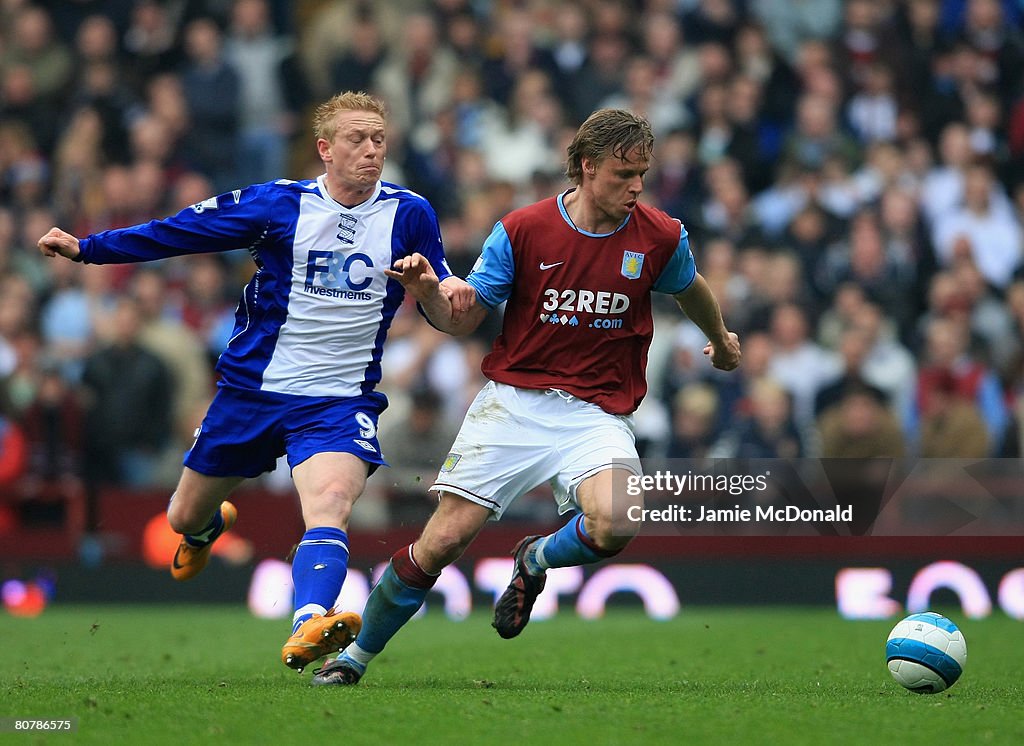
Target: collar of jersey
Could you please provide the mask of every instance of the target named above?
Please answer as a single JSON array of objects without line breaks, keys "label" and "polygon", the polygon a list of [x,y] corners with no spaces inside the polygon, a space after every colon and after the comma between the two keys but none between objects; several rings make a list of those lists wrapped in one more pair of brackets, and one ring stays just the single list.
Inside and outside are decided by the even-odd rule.
[{"label": "collar of jersey", "polygon": [[614,234],[621,230],[629,221],[631,215],[627,215],[620,225],[613,230],[607,233],[593,233],[577,227],[568,214],[563,202],[564,197],[570,192],[574,191],[575,187],[566,190],[557,196],[556,201],[559,210],[564,220],[572,229],[581,234],[590,237],[606,237]]},{"label": "collar of jersey", "polygon": [[363,202],[351,208],[341,204],[334,199],[330,194],[325,182],[325,174],[321,174],[317,179],[317,183],[319,190],[326,202],[338,208],[338,210],[350,213],[359,213],[365,211],[373,205],[376,201],[381,192],[382,184],[380,180],[377,180],[373,193]]}]

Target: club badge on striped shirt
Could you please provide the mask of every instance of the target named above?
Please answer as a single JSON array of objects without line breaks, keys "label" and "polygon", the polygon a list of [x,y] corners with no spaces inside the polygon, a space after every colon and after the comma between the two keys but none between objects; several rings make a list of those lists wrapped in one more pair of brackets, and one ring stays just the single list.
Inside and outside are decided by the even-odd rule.
[{"label": "club badge on striped shirt", "polygon": [[621,274],[628,279],[637,279],[640,277],[645,256],[638,252],[625,251],[623,258],[621,270]]}]

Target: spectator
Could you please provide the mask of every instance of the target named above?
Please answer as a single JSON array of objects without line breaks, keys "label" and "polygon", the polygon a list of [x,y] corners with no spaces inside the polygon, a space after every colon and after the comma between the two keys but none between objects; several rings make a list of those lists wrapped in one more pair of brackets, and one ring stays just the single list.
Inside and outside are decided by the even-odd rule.
[{"label": "spectator", "polygon": [[866,336],[869,350],[862,366],[862,371],[866,381],[883,390],[894,411],[902,419],[914,396],[914,382],[918,366],[912,354],[899,340],[894,322],[883,315],[881,307],[872,302],[865,302],[852,308],[851,325]]},{"label": "spectator", "polygon": [[642,47],[644,55],[653,62],[655,70],[655,84],[659,96],[678,101],[687,101],[700,87],[700,65],[696,48],[690,45],[685,35],[683,26],[674,15],[663,11],[649,11],[642,18]]},{"label": "spectator", "polygon": [[103,134],[101,143],[102,153],[107,163],[127,163],[130,153],[128,133],[132,118],[139,114],[141,106],[135,96],[121,80],[121,68],[114,62],[107,60],[95,60],[80,69],[75,94],[70,101],[72,109],[87,106],[95,110],[102,120]]},{"label": "spectator", "polygon": [[835,377],[840,368],[840,363],[836,355],[823,349],[810,339],[808,318],[805,312],[796,304],[782,304],[772,311],[770,331],[775,350],[769,369],[770,374],[793,396],[793,412],[796,423],[801,427],[807,427],[813,420],[814,396],[824,382]]},{"label": "spectator", "polygon": [[879,60],[882,24],[885,20],[883,5],[876,0],[847,0],[843,5],[843,20],[836,36],[834,58],[837,68],[843,76],[846,90],[851,90],[864,86],[869,80],[871,66]]},{"label": "spectator", "polygon": [[735,442],[729,453],[730,457],[758,459],[795,459],[807,455],[803,437],[792,417],[790,396],[780,385],[770,378],[764,377],[752,383],[747,401],[749,412],[735,423],[730,440]]},{"label": "spectator", "polygon": [[100,189],[104,159],[103,144],[105,137],[104,122],[98,111],[90,107],[83,107],[74,112],[70,117],[67,125],[56,143],[53,164],[54,175],[52,200],[54,207],[63,215],[78,215],[87,211],[92,212],[97,209],[94,205]]},{"label": "spectator", "polygon": [[374,75],[372,88],[387,101],[389,112],[389,126],[392,130],[392,137],[407,135],[415,125],[430,119],[450,103],[452,82],[456,73],[457,64],[454,54],[440,42],[436,21],[429,14],[418,12],[407,16],[402,24],[402,42],[394,46]]},{"label": "spectator", "polygon": [[[724,82],[709,82],[696,93],[697,149],[698,159],[706,168],[712,166],[725,157],[728,146],[733,138],[732,122],[728,114],[729,90]],[[737,170],[742,176],[742,164],[735,162]]]},{"label": "spectator", "polygon": [[1006,289],[1015,272],[1021,265],[1024,234],[1014,213],[992,197],[995,180],[991,166],[978,160],[967,168],[964,177],[964,197],[962,206],[936,219],[933,229],[933,244],[940,265],[948,267],[965,258],[972,259],[988,283],[999,289]]},{"label": "spectator", "polygon": [[822,445],[822,457],[827,458],[902,458],[906,452],[905,442],[896,418],[868,390],[854,389],[845,393],[838,405],[826,411],[818,422]]},{"label": "spectator", "polygon": [[909,98],[915,109],[920,110],[932,85],[932,72],[933,60],[943,44],[943,33],[940,26],[940,0],[909,0],[895,9],[894,21],[882,34],[880,57],[889,63],[896,76],[896,86],[900,96]]},{"label": "spectator", "polygon": [[81,454],[83,434],[83,412],[78,396],[61,373],[61,367],[54,361],[45,358],[39,362],[35,374],[37,383],[32,399],[20,416],[26,434],[29,457],[29,474],[45,483],[80,477],[82,466]]},{"label": "spectator", "polygon": [[232,7],[230,32],[225,40],[224,59],[237,74],[240,83],[239,102],[240,106],[239,121],[238,163],[234,176],[240,185],[268,182],[290,172],[287,166],[289,145],[299,128],[301,101],[309,98],[304,79],[297,68],[291,43],[273,31],[268,0],[237,0]]},{"label": "spectator", "polygon": [[85,17],[77,26],[74,36],[74,52],[79,63],[106,62],[124,67],[120,59],[118,30],[112,18],[107,15],[97,13]]},{"label": "spectator", "polygon": [[222,32],[212,19],[201,18],[191,22],[185,29],[185,44],[186,56],[181,75],[182,86],[188,106],[189,128],[184,137],[183,152],[192,167],[208,176],[218,192],[226,192],[238,186],[238,139],[240,128],[241,89],[242,83],[238,73],[224,54]]},{"label": "spectator", "polygon": [[376,71],[384,61],[386,53],[383,36],[378,21],[370,4],[366,3],[359,3],[356,8],[351,29],[350,44],[347,48],[339,51],[329,64],[330,85],[333,90],[369,90]]},{"label": "spectator", "polygon": [[985,422],[975,404],[959,396],[957,392],[957,383],[952,373],[944,372],[938,375],[931,390],[926,409],[922,413],[920,444],[920,457],[925,458],[936,458],[955,459],[971,458],[978,459],[987,457],[990,453],[989,438]]},{"label": "spectator", "polygon": [[650,195],[655,205],[669,214],[678,217],[695,215],[705,198],[703,169],[696,159],[696,144],[692,133],[687,130],[674,130],[658,140],[655,147],[656,155],[647,178],[645,196]]},{"label": "spectator", "polygon": [[177,31],[169,9],[156,0],[138,0],[132,9],[129,24],[122,39],[127,61],[127,68],[132,75],[135,89],[140,92],[144,90],[152,78],[176,70],[182,62],[181,50],[177,45]]},{"label": "spectator", "polygon": [[140,325],[138,340],[140,345],[158,358],[168,371],[175,392],[170,435],[174,447],[167,449],[166,463],[161,463],[162,475],[173,485],[180,471],[180,454],[189,448],[194,438],[194,432],[201,422],[201,416],[208,406],[214,394],[214,373],[203,339],[181,321],[181,309],[169,297],[166,280],[160,272],[149,266],[139,270],[132,280],[131,293],[138,309]]},{"label": "spectator", "polygon": [[962,201],[963,193],[964,172],[974,156],[970,142],[969,129],[961,121],[947,125],[942,131],[938,147],[939,163],[932,166],[925,175],[921,188],[920,200],[923,214],[929,226],[933,225],[939,218],[953,210]]},{"label": "spectator", "polygon": [[1001,0],[967,0],[963,29],[961,38],[981,56],[981,76],[985,83],[998,89],[1004,97],[1018,94],[1024,68],[1024,44],[1018,23],[1008,23]]},{"label": "spectator", "polygon": [[187,257],[187,276],[182,314],[182,320],[193,332],[204,346],[211,364],[220,356],[230,338],[234,324],[234,300],[227,282],[227,266],[218,256],[196,255]]},{"label": "spectator", "polygon": [[[778,383],[769,372],[774,350],[769,335],[762,331],[753,331],[746,335],[744,345],[744,360],[742,369],[737,369],[732,376],[726,377],[712,373],[701,379],[714,387],[717,394],[719,404],[716,431],[724,435],[723,444],[727,453],[738,425],[749,419],[754,408],[751,399],[755,387],[763,380],[768,381],[776,387]],[[786,409],[791,413],[791,399]]]},{"label": "spectator", "polygon": [[493,181],[510,183],[518,188],[524,187],[536,172],[546,173],[560,169],[561,164],[556,154],[557,138],[562,122],[562,112],[558,102],[551,92],[549,78],[537,69],[519,77],[509,106],[507,119],[495,122],[483,132],[482,150],[488,175]]},{"label": "spectator", "polygon": [[[915,315],[921,311],[923,304],[925,283],[934,270],[934,254],[931,247],[928,233],[925,229],[918,202],[914,198],[912,190],[891,185],[882,192],[879,214],[886,256],[897,265],[905,276],[913,277],[915,285],[913,297],[909,302],[905,302],[907,312]],[[902,328],[901,335],[908,329]]]},{"label": "spectator", "polygon": [[918,373],[915,396],[906,420],[909,436],[916,441],[920,439],[920,425],[922,413],[933,411],[932,397],[937,389],[941,389],[939,395],[948,395],[949,379],[953,381],[953,394],[976,407],[983,419],[988,433],[989,455],[996,456],[1000,455],[1010,421],[1009,412],[998,380],[992,370],[971,356],[968,347],[968,333],[965,322],[939,318],[929,324],[927,331],[926,362]]},{"label": "spectator", "polygon": [[447,455],[447,448],[458,432],[444,416],[441,397],[433,388],[423,385],[413,389],[409,396],[408,410],[404,417],[394,418],[380,431],[381,448],[386,448],[391,468],[385,474],[388,484],[387,495],[392,521],[400,524],[421,521],[430,515],[434,501],[425,493],[422,482],[436,473]]},{"label": "spectator", "polygon": [[70,85],[73,70],[71,53],[67,46],[55,36],[51,18],[45,9],[36,5],[26,4],[15,13],[7,40],[6,48],[0,57],[0,70],[6,71],[15,66],[26,66],[31,72],[32,88],[41,99],[50,105],[57,106]]},{"label": "spectator", "polygon": [[20,425],[0,408],[0,489],[8,489],[26,472],[28,464],[28,450],[27,439]]},{"label": "spectator", "polygon": [[571,109],[573,103],[571,98],[576,88],[576,80],[587,59],[587,45],[588,21],[586,13],[580,1],[558,2],[553,23],[553,38],[550,48],[555,77],[558,82],[556,89],[563,98],[562,103],[567,109]]},{"label": "spectator", "polygon": [[[38,311],[37,301],[50,291],[50,278],[49,269],[35,246],[39,229],[47,230],[57,221],[54,211],[44,206],[30,208],[21,216],[20,229],[10,248],[11,254],[8,268],[12,276],[25,280],[32,291],[32,301],[30,305],[33,313]],[[0,208],[0,234],[3,234],[3,210]],[[0,277],[4,276],[4,270],[0,268]],[[0,248],[4,242],[0,235]]]},{"label": "spectator", "polygon": [[897,135],[898,105],[892,71],[887,64],[878,59],[868,64],[863,73],[861,85],[848,104],[847,115],[854,132],[862,142],[893,141]]},{"label": "spectator", "polygon": [[576,121],[582,121],[607,98],[620,92],[623,84],[625,67],[630,48],[626,39],[618,34],[595,34],[589,42],[587,60],[576,79],[576,88],[572,98],[571,117]]},{"label": "spectator", "polygon": [[741,19],[735,3],[730,0],[697,0],[693,9],[685,13],[682,20],[691,43],[698,46],[707,43],[714,43],[730,46],[733,42]]},{"label": "spectator", "polygon": [[731,81],[728,88],[727,113],[730,124],[730,134],[725,153],[740,164],[745,185],[749,194],[754,194],[768,187],[771,182],[772,166],[778,147],[774,141],[777,137],[773,124],[765,122],[761,114],[764,94],[763,85],[757,78],[738,74]]},{"label": "spectator", "polygon": [[838,124],[837,113],[832,102],[822,95],[806,94],[800,98],[797,107],[795,129],[785,140],[782,156],[784,163],[790,166],[808,168],[822,168],[830,157],[836,156],[845,160],[849,164],[855,164],[859,159],[859,151],[855,143],[842,132]]},{"label": "spectator", "polygon": [[24,279],[14,275],[8,275],[0,278],[0,383],[17,371],[23,362],[19,353],[19,340],[30,331],[34,313],[34,296],[30,287]]},{"label": "spectator", "polygon": [[738,164],[730,158],[723,158],[706,167],[704,171],[708,194],[699,215],[690,219],[698,231],[704,231],[709,234],[729,238],[736,246],[762,245],[765,238],[742,178]]},{"label": "spectator", "polygon": [[450,13],[445,13],[443,20],[443,37],[446,44],[452,51],[456,57],[462,69],[468,68],[479,69],[483,66],[484,58],[483,48],[484,28],[482,23],[471,10],[467,1],[464,6]]},{"label": "spectator", "polygon": [[627,63],[622,89],[606,99],[599,105],[604,108],[625,108],[643,116],[650,122],[654,131],[659,137],[663,134],[689,124],[690,115],[676,98],[664,95],[658,85],[656,64],[654,60],[642,55],[631,57]]},{"label": "spectator", "polygon": [[85,405],[84,470],[86,480],[94,489],[97,485],[114,483],[138,487],[154,486],[158,460],[168,441],[175,394],[171,377],[163,363],[140,344],[141,320],[136,302],[123,295],[118,301],[113,316],[113,330],[109,344],[101,347],[85,360],[82,382]]},{"label": "spectator", "polygon": [[842,370],[838,376],[825,384],[816,392],[814,402],[814,415],[817,420],[831,408],[840,404],[849,391],[857,389],[874,396],[881,405],[888,407],[890,403],[888,396],[880,387],[872,384],[865,376],[866,361],[872,345],[874,341],[864,328],[851,327],[842,334],[839,350],[842,361]]},{"label": "spectator", "polygon": [[906,328],[911,324],[913,309],[906,301],[913,296],[915,285],[914,272],[905,264],[888,255],[877,213],[870,210],[862,210],[851,221],[847,240],[831,246],[817,267],[817,275],[814,279],[816,288],[823,298],[831,297],[839,285],[853,283],[860,285],[882,308],[884,314],[895,322],[898,328]]},{"label": "spectator", "polygon": [[91,266],[80,272],[55,270],[51,262],[51,274],[54,292],[44,301],[40,314],[40,327],[46,353],[61,365],[62,373],[70,381],[76,383],[80,380],[85,357],[90,353],[95,340],[106,338],[110,332],[110,320],[116,301],[111,272],[103,267]]},{"label": "spectator", "polygon": [[765,150],[775,156],[780,146],[781,130],[791,119],[800,85],[792,66],[769,42],[764,27],[755,21],[748,21],[738,29],[734,47],[736,58],[737,73],[754,79],[761,83],[763,91],[760,104],[760,112],[766,122],[763,134]]},{"label": "spectator", "polygon": [[534,72],[541,72],[550,79],[554,77],[557,67],[549,52],[534,41],[535,22],[528,9],[511,6],[497,16],[494,22],[496,33],[492,43],[493,52],[484,58],[482,68],[482,76],[486,93],[493,100],[510,109],[516,105],[513,99],[519,81],[525,76]]},{"label": "spectator", "polygon": [[1008,371],[1020,349],[1024,339],[1015,333],[1009,306],[998,296],[972,261],[959,261],[950,272],[958,301],[954,307],[966,315],[966,321],[972,337],[978,343],[973,347],[980,360],[994,367],[997,372]]},{"label": "spectator", "polygon": [[667,458],[682,458],[693,459],[710,457],[717,438],[716,425],[719,402],[716,393],[710,385],[703,383],[690,383],[681,388],[673,400],[672,415],[672,434],[665,454]]},{"label": "spectator", "polygon": [[808,39],[829,39],[837,29],[841,19],[842,3],[838,0],[751,0],[751,10],[765,28],[774,47],[791,63],[795,63],[801,44]]}]

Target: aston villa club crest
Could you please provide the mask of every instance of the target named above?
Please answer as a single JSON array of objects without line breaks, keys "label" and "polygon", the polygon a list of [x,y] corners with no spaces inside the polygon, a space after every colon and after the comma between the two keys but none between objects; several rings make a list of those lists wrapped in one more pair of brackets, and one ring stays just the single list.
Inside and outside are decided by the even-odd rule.
[{"label": "aston villa club crest", "polygon": [[626,278],[631,280],[639,278],[641,274],[644,260],[644,255],[636,252],[625,251],[622,262],[621,273]]},{"label": "aston villa club crest", "polygon": [[452,471],[461,459],[462,455],[451,451],[447,456],[440,469],[440,472],[446,473]]}]

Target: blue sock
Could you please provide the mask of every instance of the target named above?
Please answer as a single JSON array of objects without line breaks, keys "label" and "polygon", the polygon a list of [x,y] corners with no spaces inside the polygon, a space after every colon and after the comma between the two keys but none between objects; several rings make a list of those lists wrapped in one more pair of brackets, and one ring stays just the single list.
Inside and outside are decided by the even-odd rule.
[{"label": "blue sock", "polygon": [[188,534],[184,535],[185,542],[194,547],[199,548],[209,545],[218,538],[223,531],[224,527],[223,517],[219,505],[218,508],[209,522],[202,530],[194,534]]},{"label": "blue sock", "polygon": [[355,643],[357,659],[364,669],[370,658],[382,651],[387,643],[416,612],[422,604],[428,592],[437,580],[438,575],[430,575],[417,565],[412,557],[411,546],[407,546],[395,553],[382,576],[371,592],[363,612],[363,625]]},{"label": "blue sock", "polygon": [[584,524],[584,517],[581,512],[559,530],[535,542],[527,551],[525,561],[528,569],[537,574],[548,568],[576,566],[594,563],[617,554],[619,550],[606,550],[599,547],[587,533]]},{"label": "blue sock", "polygon": [[292,566],[295,611],[293,617],[293,632],[305,621],[315,614],[323,614],[334,605],[346,577],[349,552],[347,534],[340,529],[331,527],[317,527],[306,531],[294,555]]}]

